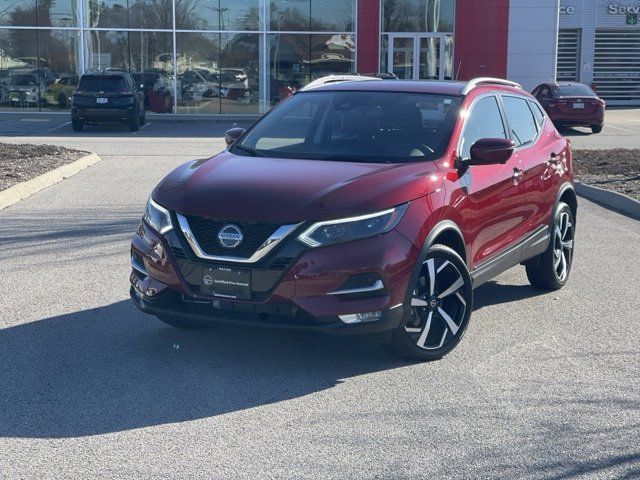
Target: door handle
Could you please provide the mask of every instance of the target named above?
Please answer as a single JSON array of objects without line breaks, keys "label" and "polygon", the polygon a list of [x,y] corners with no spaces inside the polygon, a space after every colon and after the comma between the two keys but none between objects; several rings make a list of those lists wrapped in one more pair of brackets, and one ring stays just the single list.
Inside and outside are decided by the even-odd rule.
[{"label": "door handle", "polygon": [[514,168],[513,171],[512,178],[514,182],[518,182],[523,177],[524,173],[524,171],[520,169],[516,168]]}]

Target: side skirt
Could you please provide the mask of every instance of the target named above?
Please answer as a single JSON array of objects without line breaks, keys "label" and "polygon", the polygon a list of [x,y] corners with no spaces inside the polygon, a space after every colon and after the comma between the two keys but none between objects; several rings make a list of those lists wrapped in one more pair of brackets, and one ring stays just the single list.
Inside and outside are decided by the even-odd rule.
[{"label": "side skirt", "polygon": [[550,237],[547,224],[539,227],[530,235],[474,268],[470,273],[472,280],[474,289],[503,272],[542,253],[547,249]]}]

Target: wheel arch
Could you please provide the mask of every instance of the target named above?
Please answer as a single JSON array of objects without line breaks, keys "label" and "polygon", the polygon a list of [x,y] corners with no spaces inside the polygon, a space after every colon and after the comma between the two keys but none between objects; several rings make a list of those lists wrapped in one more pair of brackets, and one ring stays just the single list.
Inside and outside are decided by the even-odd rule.
[{"label": "wheel arch", "polygon": [[557,196],[555,203],[551,212],[550,224],[552,224],[554,220],[554,216],[557,209],[559,203],[562,202],[567,203],[571,209],[575,221],[577,217],[577,196],[573,184],[569,182],[562,184],[559,190]]}]

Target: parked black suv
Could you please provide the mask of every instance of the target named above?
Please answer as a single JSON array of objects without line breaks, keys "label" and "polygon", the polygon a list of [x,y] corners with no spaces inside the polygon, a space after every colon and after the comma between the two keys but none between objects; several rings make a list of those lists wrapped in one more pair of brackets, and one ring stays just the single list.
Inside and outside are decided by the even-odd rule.
[{"label": "parked black suv", "polygon": [[81,77],[78,87],[73,94],[71,111],[73,131],[82,131],[85,123],[127,122],[131,131],[138,131],[140,125],[144,125],[145,118],[144,95],[137,87],[132,75],[126,72],[102,72],[86,74]]}]

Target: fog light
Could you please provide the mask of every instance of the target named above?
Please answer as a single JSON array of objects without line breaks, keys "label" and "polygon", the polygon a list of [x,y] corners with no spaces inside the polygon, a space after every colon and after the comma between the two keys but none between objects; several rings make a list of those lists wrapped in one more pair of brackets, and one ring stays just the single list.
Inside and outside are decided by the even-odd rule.
[{"label": "fog light", "polygon": [[345,323],[349,324],[369,322],[380,320],[382,317],[382,311],[375,311],[373,312],[368,312],[353,314],[343,315],[339,315],[339,318]]}]

